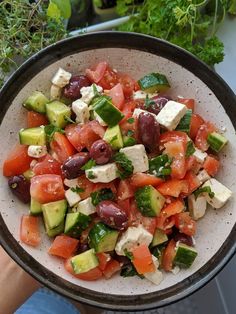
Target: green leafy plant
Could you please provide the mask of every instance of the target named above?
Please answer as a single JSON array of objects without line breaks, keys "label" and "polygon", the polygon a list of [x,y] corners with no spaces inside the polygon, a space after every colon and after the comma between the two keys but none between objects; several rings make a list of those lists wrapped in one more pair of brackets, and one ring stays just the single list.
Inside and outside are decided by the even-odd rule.
[{"label": "green leafy plant", "polygon": [[226,12],[236,15],[236,0],[226,1],[228,0],[144,0],[142,5],[135,5],[135,0],[117,0],[117,11],[119,15],[126,15],[131,13],[131,17],[129,21],[119,27],[119,30],[135,32],[147,34],[167,40],[186,49],[211,66],[222,61],[224,56],[224,48],[223,44],[216,35],[219,25],[224,19]]},{"label": "green leafy plant", "polygon": [[15,69],[22,60],[28,58],[34,53],[47,46],[54,43],[59,40],[66,37],[67,33],[65,27],[64,19],[69,18],[71,13],[70,4],[70,0],[52,0],[48,1],[42,0],[33,1],[25,0],[2,0],[0,3],[0,65],[0,88],[3,83],[7,73],[12,69]]}]

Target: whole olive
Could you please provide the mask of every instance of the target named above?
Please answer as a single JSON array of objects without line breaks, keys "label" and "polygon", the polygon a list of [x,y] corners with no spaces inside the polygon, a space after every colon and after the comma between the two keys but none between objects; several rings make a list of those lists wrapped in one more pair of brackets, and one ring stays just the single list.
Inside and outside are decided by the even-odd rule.
[{"label": "whole olive", "polygon": [[159,148],[160,128],[160,126],[155,117],[153,114],[147,112],[143,112],[139,115],[138,120],[138,134],[140,142],[147,148],[150,153],[154,152],[158,152]]},{"label": "whole olive", "polygon": [[23,175],[19,175],[17,176],[13,176],[9,178],[8,183],[9,186],[14,195],[23,202],[25,203],[29,203],[30,201],[30,181],[28,181]]},{"label": "whole olive", "polygon": [[192,237],[179,232],[174,235],[174,239],[177,243],[178,241],[189,246],[194,246]]},{"label": "whole olive", "polygon": [[162,109],[171,98],[169,96],[165,96],[157,95],[159,96],[155,96],[152,98],[151,99],[153,102],[146,110],[157,115]]},{"label": "whole olive", "polygon": [[90,149],[90,157],[95,160],[96,164],[100,165],[105,164],[111,159],[112,155],[112,149],[110,145],[105,141],[101,139],[102,140],[98,140],[93,143]]},{"label": "whole olive", "polygon": [[62,167],[62,171],[64,175],[67,179],[73,179],[78,177],[84,174],[85,171],[80,168],[85,165],[88,162],[89,158],[89,153],[85,152],[80,152],[70,157],[63,163]]},{"label": "whole olive", "polygon": [[89,245],[86,243],[79,243],[77,250],[78,255],[79,254],[84,252],[90,249]]},{"label": "whole olive", "polygon": [[112,201],[106,200],[101,202],[97,205],[96,210],[98,215],[104,223],[111,227],[115,229],[122,230],[126,229],[128,225],[128,217],[126,213],[119,205]]},{"label": "whole olive", "polygon": [[91,84],[87,77],[83,75],[78,75],[80,76],[72,76],[70,80],[69,84],[67,84],[63,90],[63,96],[70,99],[74,100],[80,98],[81,96],[80,91],[82,87],[86,87],[91,85]]}]

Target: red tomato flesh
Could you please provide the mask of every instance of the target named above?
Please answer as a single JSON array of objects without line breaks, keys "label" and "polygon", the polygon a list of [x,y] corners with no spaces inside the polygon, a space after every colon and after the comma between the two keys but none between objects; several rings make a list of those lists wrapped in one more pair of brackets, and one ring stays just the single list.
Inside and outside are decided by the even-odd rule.
[{"label": "red tomato flesh", "polygon": [[194,111],[195,105],[195,101],[194,99],[184,98],[178,97],[178,100],[176,100],[180,103],[184,104],[187,108],[192,110],[193,113]]},{"label": "red tomato flesh", "polygon": [[113,259],[109,261],[106,266],[104,270],[102,271],[104,276],[106,279],[110,279],[113,275],[119,271],[120,271],[121,267],[119,262]]},{"label": "red tomato flesh", "polygon": [[48,251],[49,254],[64,258],[68,258],[72,256],[75,252],[78,246],[79,242],[79,240],[70,237],[66,235],[59,235],[58,237],[57,235]]},{"label": "red tomato flesh", "polygon": [[76,153],[76,151],[74,147],[69,141],[66,136],[58,132],[55,132],[53,137],[53,141],[50,144],[51,149],[55,152],[57,156],[59,161],[62,163],[64,163],[68,158]]},{"label": "red tomato flesh", "polygon": [[173,158],[171,165],[171,177],[177,179],[183,179],[186,173],[186,160],[185,156],[186,152],[186,144],[182,142],[169,142],[164,144],[165,148],[166,148],[166,152],[168,155],[169,156]]},{"label": "red tomato flesh", "polygon": [[56,174],[62,176],[61,165],[61,163],[60,163],[51,156],[48,153],[47,155],[39,159],[35,166],[32,169],[35,175],[50,174]]},{"label": "red tomato flesh", "polygon": [[203,151],[206,151],[209,147],[209,145],[207,141],[207,138],[209,134],[216,131],[216,127],[210,122],[208,121],[201,125],[196,135],[195,142],[196,147]]},{"label": "red tomato flesh", "polygon": [[189,189],[187,180],[170,179],[163,183],[158,186],[157,189],[162,195],[166,196],[180,197],[178,196],[182,193],[188,193],[188,189]]},{"label": "red tomato flesh", "polygon": [[65,269],[72,275],[77,278],[82,280],[89,281],[94,281],[100,279],[102,276],[103,275],[101,269],[100,271],[99,267],[96,267],[86,272],[79,274],[75,274],[72,267],[71,262],[71,258],[70,258],[66,260],[64,264]]},{"label": "red tomato flesh", "polygon": [[168,244],[163,253],[162,258],[162,268],[166,271],[171,271],[173,267],[173,261],[175,257],[176,253],[175,248],[176,244],[174,240],[172,239]]},{"label": "red tomato flesh", "polygon": [[187,194],[188,194],[188,195],[193,193],[201,184],[201,183],[196,174],[195,175],[192,171],[188,171],[185,176],[184,178],[188,183],[189,190]]},{"label": "red tomato flesh", "polygon": [[121,84],[119,83],[113,87],[109,92],[109,96],[111,97],[113,105],[117,107],[118,109],[122,109],[122,108],[124,104],[125,99],[123,89]]},{"label": "red tomato flesh", "polygon": [[177,228],[178,228],[180,232],[190,236],[194,236],[196,232],[196,222],[190,217],[188,213],[184,212],[175,215],[175,224]]},{"label": "red tomato flesh", "polygon": [[40,127],[38,126],[47,125],[49,123],[48,120],[45,115],[32,111],[27,111],[27,128]]},{"label": "red tomato flesh", "polygon": [[77,151],[80,152],[84,147],[81,143],[80,138],[80,134],[79,132],[81,128],[81,126],[76,124],[70,124],[66,126],[65,130],[65,134],[67,138]]},{"label": "red tomato flesh", "polygon": [[132,262],[136,269],[139,274],[142,274],[155,271],[155,267],[152,258],[152,256],[149,249],[147,245],[144,244],[137,247],[132,251],[133,257]]},{"label": "red tomato flesh", "polygon": [[130,179],[130,184],[135,187],[142,187],[148,185],[157,186],[164,182],[163,181],[161,178],[158,178],[152,175],[144,173],[136,173],[132,175]]},{"label": "red tomato flesh", "polygon": [[125,97],[128,98],[132,95],[135,87],[135,82],[129,75],[125,74],[120,74],[119,81],[122,86],[124,94]]},{"label": "red tomato flesh", "polygon": [[181,213],[184,209],[185,208],[184,203],[180,200],[178,199],[169,204],[164,208],[163,209],[161,213],[163,216],[167,218],[178,213]]},{"label": "red tomato flesh", "polygon": [[193,141],[194,140],[201,126],[202,125],[204,124],[204,120],[200,115],[196,114],[192,114],[190,128],[190,137]]},{"label": "red tomato flesh", "polygon": [[219,171],[220,165],[220,161],[213,156],[208,155],[205,160],[203,166],[203,167],[207,172],[210,176],[214,177],[217,173]]},{"label": "red tomato flesh", "polygon": [[20,240],[24,243],[31,246],[35,247],[39,245],[41,241],[39,225],[39,217],[32,216],[28,215],[23,215],[21,219],[20,236]]},{"label": "red tomato flesh", "polygon": [[100,86],[105,90],[109,90],[115,86],[118,82],[118,74],[113,70],[109,67],[108,67],[104,74],[102,78],[99,82],[99,86]]},{"label": "red tomato flesh", "polygon": [[97,83],[101,80],[105,73],[108,65],[107,62],[103,61],[104,62],[99,62],[96,66],[94,70],[88,69],[86,69],[85,73],[89,80],[93,83]]},{"label": "red tomato flesh", "polygon": [[118,186],[117,194],[117,198],[120,200],[124,200],[128,198],[130,198],[134,196],[134,190],[132,186],[130,184],[130,180],[128,179],[124,180],[121,180]]},{"label": "red tomato flesh", "polygon": [[98,266],[101,271],[104,271],[108,263],[111,259],[111,256],[109,254],[105,253],[101,252],[103,253],[98,253],[96,254],[98,258],[99,262],[99,266]]}]

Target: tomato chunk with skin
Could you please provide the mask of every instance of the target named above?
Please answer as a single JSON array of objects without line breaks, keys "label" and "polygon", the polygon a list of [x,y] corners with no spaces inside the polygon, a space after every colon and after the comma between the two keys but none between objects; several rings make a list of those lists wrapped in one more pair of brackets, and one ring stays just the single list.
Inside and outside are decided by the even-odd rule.
[{"label": "tomato chunk with skin", "polygon": [[162,268],[166,271],[171,271],[173,267],[173,261],[175,257],[176,253],[175,248],[176,246],[176,242],[172,239],[168,244],[164,251],[164,252],[162,256]]},{"label": "tomato chunk with skin", "polygon": [[209,155],[208,155],[205,160],[203,166],[203,167],[207,172],[210,176],[214,177],[218,172],[220,167],[220,161],[213,156]]},{"label": "tomato chunk with skin", "polygon": [[190,126],[190,137],[193,141],[194,140],[201,126],[202,125],[204,124],[204,120],[200,115],[196,114],[192,114]]},{"label": "tomato chunk with skin", "polygon": [[180,197],[178,196],[182,193],[188,193],[189,188],[187,180],[171,179],[163,183],[158,186],[157,189],[162,195],[167,196]]},{"label": "tomato chunk with skin", "polygon": [[27,128],[40,127],[38,126],[47,125],[49,123],[48,120],[45,115],[32,111],[28,111],[27,114]]},{"label": "tomato chunk with skin", "polygon": [[66,136],[58,132],[55,132],[53,137],[53,141],[50,144],[51,149],[55,152],[57,156],[59,161],[62,163],[68,159],[68,158],[76,153],[76,151],[74,147],[69,141]]},{"label": "tomato chunk with skin", "polygon": [[58,235],[54,240],[51,246],[48,251],[49,254],[64,258],[68,258],[72,256],[72,254],[74,254],[78,246],[79,242],[79,240],[70,237],[66,235]]},{"label": "tomato chunk with skin", "polygon": [[102,271],[104,276],[106,279],[110,279],[113,275],[119,271],[120,271],[121,267],[119,262],[113,259],[109,261],[108,262],[104,270]]},{"label": "tomato chunk with skin", "polygon": [[187,170],[186,165],[186,156],[185,158],[186,152],[186,147],[185,143],[181,142],[168,142],[170,143],[165,143],[164,145],[166,149],[166,153],[172,158],[173,158],[171,164],[171,177],[177,179],[183,179],[185,175]]},{"label": "tomato chunk with skin", "polygon": [[201,184],[201,183],[196,174],[195,175],[192,171],[188,171],[185,176],[184,178],[188,183],[189,190],[187,194],[189,195],[190,194],[194,192]]},{"label": "tomato chunk with skin", "polygon": [[64,264],[65,269],[72,275],[77,278],[82,280],[89,281],[94,281],[99,279],[103,276],[102,271],[98,268],[100,267],[96,267],[86,272],[79,274],[75,274],[72,267],[71,262],[71,258],[70,258],[66,260]]},{"label": "tomato chunk with skin", "polygon": [[35,247],[39,245],[41,241],[39,223],[39,217],[32,216],[28,215],[23,215],[21,219],[20,236],[20,240],[24,243],[31,246]]},{"label": "tomato chunk with skin", "polygon": [[178,199],[169,204],[164,208],[163,209],[161,213],[161,215],[165,216],[167,218],[178,213],[184,212],[183,211],[185,207],[184,204],[181,200]]},{"label": "tomato chunk with skin", "polygon": [[98,253],[96,254],[98,258],[99,262],[99,266],[98,266],[101,271],[105,270],[106,267],[108,263],[111,259],[111,256],[109,254],[105,253],[101,252],[103,253]]},{"label": "tomato chunk with skin", "polygon": [[194,236],[196,232],[196,222],[190,217],[188,213],[184,212],[175,215],[175,224],[177,228],[178,228],[180,232],[190,236]]},{"label": "tomato chunk with skin", "polygon": [[37,201],[41,204],[52,202],[64,199],[65,195],[64,187],[63,184],[62,179],[59,175],[51,174],[43,174],[45,175],[40,175],[34,176],[31,180],[31,184],[30,191],[31,197]]},{"label": "tomato chunk with skin", "polygon": [[89,80],[93,83],[97,83],[101,80],[104,75],[106,71],[108,66],[107,62],[103,61],[97,64],[94,70],[90,69],[86,69],[85,73]]},{"label": "tomato chunk with skin", "polygon": [[32,169],[35,175],[50,174],[54,174],[62,176],[61,165],[58,161],[54,159],[51,155],[47,154],[47,155],[39,159],[35,166]]},{"label": "tomato chunk with skin", "polygon": [[120,74],[119,77],[119,81],[122,86],[124,94],[125,97],[128,98],[132,95],[135,87],[135,82],[129,75],[125,74]]},{"label": "tomato chunk with skin", "polygon": [[28,154],[28,147],[25,145],[16,145],[13,149],[8,155],[6,159],[3,164],[3,175],[6,176],[11,176],[18,175],[22,174],[30,168],[30,164],[33,159],[34,158],[29,157]]},{"label": "tomato chunk with skin", "polygon": [[125,99],[123,89],[121,84],[119,83],[113,87],[109,92],[109,96],[111,97],[113,105],[115,105],[118,109],[122,109],[122,108],[124,104]]},{"label": "tomato chunk with skin", "polygon": [[195,104],[195,100],[190,98],[184,98],[178,97],[178,100],[176,100],[180,103],[184,104],[187,108],[192,110],[192,112],[194,112]]},{"label": "tomato chunk with skin", "polygon": [[117,194],[117,198],[120,200],[124,200],[128,198],[130,198],[134,196],[134,188],[131,186],[130,181],[129,179],[124,179],[126,180],[121,180],[118,186]]},{"label": "tomato chunk with skin", "polygon": [[93,192],[95,189],[96,185],[87,179],[85,175],[78,177],[78,187],[83,189],[82,193],[81,191],[80,194],[81,200],[85,199],[89,197],[92,191]]},{"label": "tomato chunk with skin", "polygon": [[94,142],[104,137],[105,131],[104,129],[97,121],[93,120],[83,125],[79,133],[80,142],[82,146],[87,148],[89,150]]},{"label": "tomato chunk with skin", "polygon": [[148,185],[157,186],[164,182],[163,181],[162,179],[149,174],[143,173],[136,173],[131,176],[130,181],[131,186],[136,187],[142,187]]},{"label": "tomato chunk with skin", "polygon": [[173,142],[184,142],[182,143],[186,144],[188,140],[187,134],[181,131],[169,131],[162,133],[160,136],[160,144],[163,145],[166,143]]},{"label": "tomato chunk with skin", "polygon": [[99,86],[100,86],[105,90],[109,90],[115,86],[118,82],[118,74],[108,66],[108,67],[105,72],[102,78],[99,82]]},{"label": "tomato chunk with skin", "polygon": [[203,151],[206,151],[209,147],[209,145],[207,141],[207,138],[209,134],[216,131],[216,128],[213,123],[212,123],[208,121],[201,125],[196,135],[195,142],[196,147]]},{"label": "tomato chunk with skin", "polygon": [[81,126],[76,124],[70,124],[66,126],[65,130],[65,134],[67,138],[77,151],[80,152],[84,147],[81,143],[80,139],[80,135],[79,132],[81,128]]},{"label": "tomato chunk with skin", "polygon": [[155,271],[155,267],[153,262],[151,253],[147,245],[144,244],[139,246],[132,251],[133,257],[132,262],[136,269],[139,274],[142,274]]}]

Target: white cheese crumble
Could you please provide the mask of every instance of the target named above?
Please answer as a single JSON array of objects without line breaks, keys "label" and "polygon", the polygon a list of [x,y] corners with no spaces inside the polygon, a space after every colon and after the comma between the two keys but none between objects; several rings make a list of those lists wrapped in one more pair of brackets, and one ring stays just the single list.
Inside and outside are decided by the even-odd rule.
[{"label": "white cheese crumble", "polygon": [[53,84],[61,88],[65,87],[69,82],[71,78],[72,74],[68,72],[61,68],[60,67],[53,77],[51,81],[52,83]]}]

